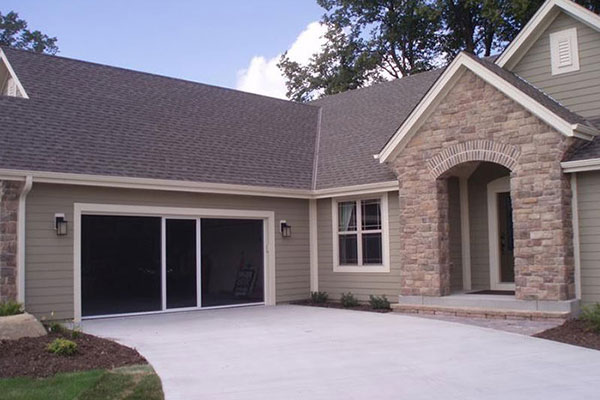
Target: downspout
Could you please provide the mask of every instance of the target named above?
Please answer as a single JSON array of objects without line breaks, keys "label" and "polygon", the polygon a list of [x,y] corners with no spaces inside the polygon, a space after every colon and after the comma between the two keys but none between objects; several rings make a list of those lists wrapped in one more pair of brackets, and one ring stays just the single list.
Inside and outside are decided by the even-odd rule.
[{"label": "downspout", "polygon": [[[309,199],[309,257],[310,279],[310,291],[315,292],[319,291],[319,268],[318,251],[319,247],[318,242],[318,226],[317,199]],[[317,182],[318,166],[320,139],[321,133],[322,108],[319,108],[318,114],[317,127],[313,165],[312,188],[313,191],[317,189]]]},{"label": "downspout", "polygon": [[32,187],[33,181],[32,175],[25,176],[25,183],[19,197],[18,206],[17,243],[17,301],[23,305],[25,301],[25,224],[26,202],[26,198]]},{"label": "downspout", "polygon": [[571,174],[572,208],[572,222],[573,236],[574,264],[575,269],[574,273],[575,285],[576,299],[581,301],[581,288],[582,284],[581,279],[581,270],[580,247],[580,242],[578,200],[578,193],[577,176],[575,172]]}]

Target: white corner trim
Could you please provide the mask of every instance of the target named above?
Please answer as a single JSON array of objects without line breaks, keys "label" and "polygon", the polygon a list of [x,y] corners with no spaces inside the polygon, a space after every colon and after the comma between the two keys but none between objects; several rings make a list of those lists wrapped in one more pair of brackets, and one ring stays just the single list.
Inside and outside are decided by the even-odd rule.
[{"label": "white corner trim", "polygon": [[578,202],[578,192],[577,173],[571,174],[572,208],[572,221],[573,237],[574,259],[574,264],[575,270],[574,272],[576,299],[580,300],[582,296],[581,265],[580,240]]},{"label": "white corner trim", "polygon": [[[264,220],[264,224],[265,278],[265,305],[275,305],[276,299],[275,232],[276,232],[275,215],[273,211],[196,208],[144,206],[109,204],[74,203],[73,226],[73,245],[74,255],[73,259],[74,311],[74,322],[79,323],[82,317],[81,290],[81,216],[90,214],[97,215],[129,215],[161,217],[165,218],[172,217],[193,217],[197,218],[208,217],[259,219]],[[190,309],[199,309],[197,306]]]},{"label": "white corner trim", "polygon": [[[369,195],[357,196],[341,199],[335,198],[331,198],[332,226],[333,270],[335,272],[361,273],[365,274],[370,273],[390,273],[389,212],[388,192],[381,193],[377,196]],[[342,201],[352,201],[372,199],[375,198],[381,199],[381,213],[382,225],[381,229],[382,239],[382,258],[383,264],[380,266],[376,265],[362,266],[363,265],[351,266],[339,265],[339,251],[338,228],[338,203]],[[358,253],[359,263],[362,259],[361,244],[358,242]],[[361,213],[360,206],[357,209],[357,225],[361,223],[360,217]]]},{"label": "white corner trim", "polygon": [[26,222],[25,223],[26,213],[26,198],[32,187],[33,183],[32,177],[30,175],[25,178],[25,183],[19,197],[18,206],[17,243],[17,301],[23,305],[25,302],[25,270],[26,266],[25,259]]},{"label": "white corner trim", "polygon": [[11,65],[3,50],[0,47],[0,61],[2,61],[5,65],[8,71],[10,76],[14,81],[18,90],[21,94],[21,98],[29,99],[28,95]]},{"label": "white corner trim", "polygon": [[309,202],[309,237],[310,245],[309,243],[310,261],[310,292],[317,292],[319,289],[318,262],[318,230],[317,207],[317,200],[311,199]]},{"label": "white corner trim", "polygon": [[498,220],[498,214],[497,193],[506,192],[510,192],[510,176],[505,176],[492,181],[487,185],[488,223],[489,253],[490,281],[490,288],[493,290],[515,290],[515,283],[504,283],[500,281],[500,252]]},{"label": "white corner trim", "polygon": [[516,37],[498,58],[495,63],[501,67],[511,70],[518,62],[533,44],[561,12],[565,13],[595,30],[600,31],[600,16],[573,2],[568,0],[550,0],[545,2]]},{"label": "white corner trim", "polygon": [[461,225],[461,246],[462,266],[463,290],[470,291],[472,286],[471,277],[471,264],[470,241],[470,232],[468,188],[468,177],[459,177],[459,189]]},{"label": "white corner trim", "polygon": [[569,161],[561,162],[561,166],[564,173],[571,173],[589,171],[600,170],[600,158],[595,158],[593,159],[579,160],[573,161]]},{"label": "white corner trim", "polygon": [[406,143],[424,122],[436,106],[441,100],[456,83],[464,71],[468,70],[494,87],[566,136],[570,137],[575,136],[590,140],[600,132],[593,128],[584,126],[580,124],[571,124],[496,74],[485,67],[465,53],[460,53],[436,82],[416,108],[412,111],[410,115],[378,155],[380,163],[388,161],[403,148]]}]

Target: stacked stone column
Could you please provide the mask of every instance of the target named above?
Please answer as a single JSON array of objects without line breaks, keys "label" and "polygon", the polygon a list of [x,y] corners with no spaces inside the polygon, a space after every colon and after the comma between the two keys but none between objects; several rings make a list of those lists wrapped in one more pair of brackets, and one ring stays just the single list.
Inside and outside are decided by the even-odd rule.
[{"label": "stacked stone column", "polygon": [[23,182],[7,181],[0,181],[0,302],[11,301],[16,301],[17,297],[17,275],[18,211],[19,197],[23,186]]}]

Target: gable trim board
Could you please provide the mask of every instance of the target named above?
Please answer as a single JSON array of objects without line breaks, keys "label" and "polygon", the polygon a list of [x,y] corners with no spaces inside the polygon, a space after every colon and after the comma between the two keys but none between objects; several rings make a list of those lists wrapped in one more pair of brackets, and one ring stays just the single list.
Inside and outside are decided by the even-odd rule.
[{"label": "gable trim board", "polygon": [[[8,71],[10,79],[12,77],[17,89],[17,93],[21,95],[16,97],[23,97],[21,98],[29,99],[28,95],[11,65],[1,47],[0,50],[0,60],[6,67]],[[0,82],[1,85],[5,82]]]},{"label": "gable trim board", "polygon": [[530,48],[562,11],[579,21],[587,25],[596,30],[600,31],[600,16],[569,0],[550,0],[543,4],[517,36],[497,59],[495,63],[499,66],[506,69],[511,70],[529,50]]},{"label": "gable trim board", "polygon": [[528,110],[542,120],[566,136],[590,140],[600,132],[594,128],[578,123],[570,123],[484,66],[472,56],[462,51],[438,79],[434,85],[393,136],[384,147],[379,154],[373,156],[383,163],[388,161],[404,147],[425,121],[458,81],[465,71],[469,70],[482,79]]}]

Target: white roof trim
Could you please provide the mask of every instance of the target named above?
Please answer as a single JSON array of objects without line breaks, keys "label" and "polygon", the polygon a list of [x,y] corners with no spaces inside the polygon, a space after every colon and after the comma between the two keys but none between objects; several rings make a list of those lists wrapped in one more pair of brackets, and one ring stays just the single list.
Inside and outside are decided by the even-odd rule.
[{"label": "white roof trim", "polygon": [[512,69],[525,54],[533,44],[560,13],[562,11],[574,18],[596,30],[600,31],[600,16],[569,0],[548,0],[539,9],[516,37],[498,58],[495,63],[500,66],[506,69]]},{"label": "white roof trim", "polygon": [[24,181],[28,176],[32,177],[34,183],[42,183],[89,186],[134,189],[173,191],[200,193],[210,193],[287,198],[304,199],[316,199],[352,195],[392,191],[398,189],[398,181],[389,181],[315,190],[282,188],[246,185],[197,182],[191,182],[172,180],[95,175],[22,170],[0,169],[0,179]]},{"label": "white roof trim", "polygon": [[561,162],[561,167],[563,168],[563,172],[570,173],[588,171],[600,170],[600,158],[596,158],[592,159]]},{"label": "white roof trim", "polygon": [[520,104],[539,118],[566,136],[572,136],[590,140],[600,133],[593,128],[578,124],[571,124],[496,74],[485,67],[465,53],[460,53],[448,67],[390,140],[376,157],[382,163],[388,161],[392,156],[398,153],[454,85],[466,70],[473,72],[479,77],[499,90],[508,97]]},{"label": "white roof trim", "polygon": [[3,50],[0,47],[0,61],[3,62],[12,78],[15,81],[18,91],[23,95],[19,97],[29,99],[28,95],[11,65]]}]

